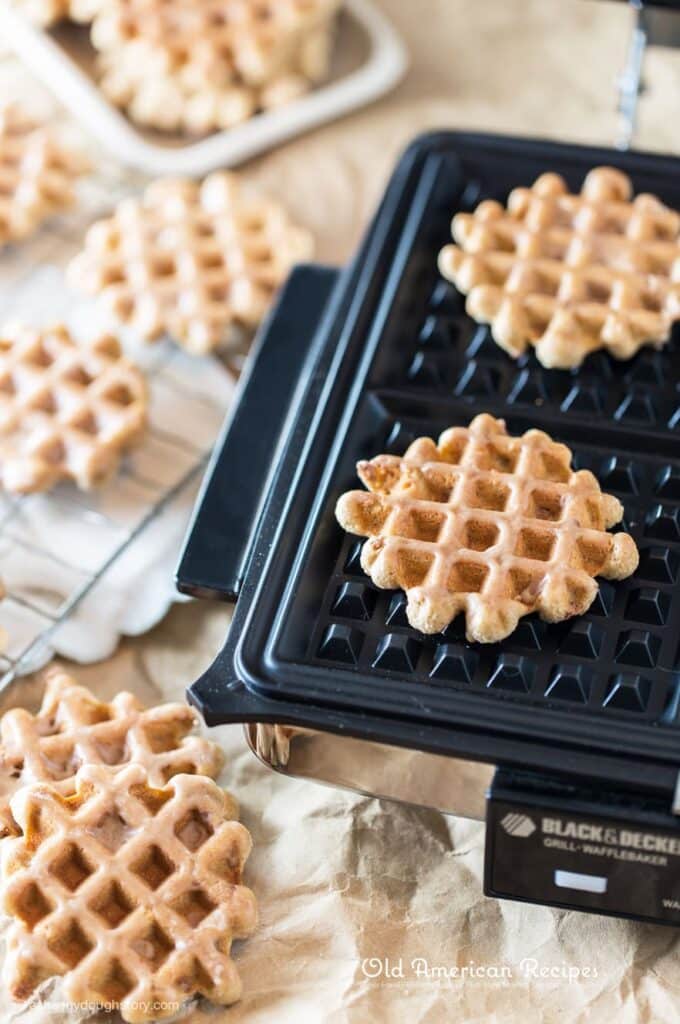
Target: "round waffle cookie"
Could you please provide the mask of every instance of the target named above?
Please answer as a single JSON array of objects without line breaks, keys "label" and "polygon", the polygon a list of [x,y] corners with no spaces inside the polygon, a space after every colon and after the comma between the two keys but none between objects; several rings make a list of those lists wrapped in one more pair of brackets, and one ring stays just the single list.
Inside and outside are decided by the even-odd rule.
[{"label": "round waffle cookie", "polygon": [[588,354],[603,347],[618,359],[629,359],[644,345],[662,346],[669,338],[673,323],[680,317],[680,215],[649,194],[639,194],[633,200],[630,178],[614,168],[600,167],[588,172],[580,194],[571,194],[561,176],[549,172],[540,176],[531,188],[516,188],[510,193],[506,208],[496,201],[484,200],[472,214],[458,213],[451,222],[455,244],[444,247],[439,254],[439,270],[467,297],[466,310],[476,321],[490,324],[493,339],[514,358],[533,346],[542,365],[551,368],[577,368]]},{"label": "round waffle cookie", "polygon": [[557,622],[586,612],[598,591],[595,575],[617,580],[631,575],[638,566],[638,550],[627,533],[608,534],[606,530],[620,521],[624,510],[617,498],[603,493],[591,472],[571,470],[571,451],[535,428],[516,438],[508,435],[503,421],[481,413],[466,427],[452,427],[442,434],[437,445],[431,438],[416,439],[403,456],[381,455],[358,464],[357,473],[370,492],[353,491],[340,496],[335,513],[344,530],[369,538],[362,548],[361,565],[379,588],[403,588],[408,598],[407,613],[410,624],[425,634],[443,631],[460,612],[465,612],[468,641],[497,642],[512,634],[521,617],[535,611],[547,622]]},{"label": "round waffle cookie", "polygon": [[121,692],[110,702],[100,701],[58,665],[45,671],[46,687],[41,707],[35,716],[22,707],[9,710],[0,718],[0,836],[17,831],[9,812],[9,802],[14,793],[24,785],[40,782],[54,783],[64,795],[71,791],[77,770],[84,764],[99,764],[120,768],[134,762],[143,765],[151,786],[163,786],[176,774],[198,774],[216,778],[223,766],[223,754],[216,744],[194,733],[198,717],[186,704],[170,703],[147,709],[131,692]]},{"label": "round waffle cookie", "polygon": [[167,334],[192,353],[203,354],[231,340],[236,328],[254,329],[261,321],[293,264],[312,255],[311,235],[294,226],[279,203],[246,193],[236,176],[222,171],[206,178],[201,185],[187,180],[160,180],[150,185],[141,198],[121,201],[112,217],[95,224],[87,233],[84,249],[72,262],[68,273],[74,285],[98,297],[113,316],[146,340],[153,340]]},{"label": "round waffle cookie", "polygon": [[0,483],[8,492],[27,493],[46,490],[62,480],[73,480],[81,489],[88,489],[110,477],[118,467],[122,454],[138,442],[146,429],[148,400],[145,380],[140,370],[124,356],[118,339],[104,334],[85,344],[77,344],[63,325],[37,330],[16,322],[0,330]]},{"label": "round waffle cookie", "polygon": [[219,1004],[230,1004],[240,997],[241,983],[230,955],[232,939],[248,937],[256,925],[257,913],[254,894],[242,884],[243,868],[252,846],[248,831],[235,820],[239,811],[233,798],[205,776],[177,775],[163,789],[151,786],[143,764],[134,764],[118,771],[102,765],[86,765],[78,772],[73,793],[65,798],[55,787],[42,782],[26,786],[12,798],[12,811],[23,834],[2,841],[2,908],[14,919],[8,930],[3,978],[14,1000],[25,1001],[45,979],[62,975],[63,997],[76,1003],[119,1009],[123,1019],[133,1024],[175,1016],[185,1001],[200,994]]},{"label": "round waffle cookie", "polygon": [[0,247],[9,242],[21,240],[34,232],[43,221],[53,214],[72,205],[75,199],[74,183],[89,168],[81,154],[59,142],[47,126],[40,124],[30,117],[15,103],[0,108]]}]

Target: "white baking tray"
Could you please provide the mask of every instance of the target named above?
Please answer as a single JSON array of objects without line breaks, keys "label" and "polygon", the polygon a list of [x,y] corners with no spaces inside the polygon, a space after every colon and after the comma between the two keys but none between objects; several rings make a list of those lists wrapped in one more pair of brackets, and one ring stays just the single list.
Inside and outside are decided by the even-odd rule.
[{"label": "white baking tray", "polygon": [[194,141],[140,130],[105,98],[97,86],[92,73],[94,54],[87,42],[87,31],[76,26],[66,26],[50,32],[31,26],[24,17],[0,0],[0,40],[9,46],[98,142],[120,163],[152,175],[202,175],[217,167],[232,167],[284,141],[368,103],[390,90],[402,77],[408,65],[407,51],[391,24],[370,0],[346,0],[339,24],[332,72],[328,82],[284,107],[257,115],[241,125]]}]

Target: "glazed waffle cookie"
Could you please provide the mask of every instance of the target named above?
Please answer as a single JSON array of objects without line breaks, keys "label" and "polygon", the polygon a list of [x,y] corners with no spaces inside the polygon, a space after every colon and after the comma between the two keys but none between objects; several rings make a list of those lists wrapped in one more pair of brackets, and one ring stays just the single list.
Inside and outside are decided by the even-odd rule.
[{"label": "glazed waffle cookie", "polygon": [[147,391],[142,372],[124,356],[117,338],[103,334],[87,344],[77,344],[63,325],[39,330],[17,323],[0,330],[0,482],[8,492],[25,493],[45,490],[62,480],[73,480],[80,488],[87,489],[109,477],[117,468],[122,454],[136,443],[144,432],[147,419]]},{"label": "glazed waffle cookie", "polygon": [[33,233],[42,222],[54,213],[70,206],[75,200],[74,184],[88,169],[87,161],[73,149],[59,142],[47,126],[39,124],[22,111],[18,105],[12,104],[4,107],[0,106],[0,247],[11,241],[18,241]]},{"label": "glazed waffle cookie", "polygon": [[444,247],[439,256],[439,270],[467,296],[466,310],[476,321],[490,324],[494,340],[514,358],[533,345],[539,360],[545,367],[570,368],[579,366],[588,353],[604,348],[618,359],[629,359],[645,344],[660,347],[668,340],[673,323],[680,317],[680,215],[649,194],[639,194],[633,201],[630,178],[613,168],[600,167],[588,172],[579,195],[570,194],[562,177],[551,173],[541,175],[531,188],[515,188],[510,194],[506,208],[492,200],[483,201],[472,214],[456,214],[451,225],[455,244]]},{"label": "glazed waffle cookie", "polygon": [[4,980],[14,1000],[25,1001],[46,978],[63,975],[63,994],[68,1001],[118,1007],[124,1020],[135,1023],[174,1016],[186,1000],[200,994],[222,1005],[239,999],[241,983],[230,955],[232,939],[248,937],[256,925],[257,912],[254,894],[242,884],[242,872],[252,844],[248,831],[235,820],[238,812],[235,801],[209,778],[178,774],[164,789],[150,786],[144,767],[137,763],[117,772],[105,766],[86,765],[78,772],[74,794],[65,798],[50,784],[38,783],[24,787],[12,799],[12,809],[23,835],[2,842],[3,908],[14,919],[8,930]]},{"label": "glazed waffle cookie", "polygon": [[41,707],[35,716],[23,708],[10,709],[0,719],[0,835],[16,831],[9,812],[9,799],[22,786],[39,782],[55,783],[63,794],[72,790],[73,778],[82,764],[99,764],[121,768],[132,762],[143,765],[150,785],[161,787],[177,774],[197,774],[217,778],[223,764],[223,754],[216,744],[193,733],[197,720],[195,713],[186,704],[170,703],[148,709],[130,692],[121,692],[110,702],[99,701],[58,665],[45,672],[46,686]]},{"label": "glazed waffle cookie", "polygon": [[201,185],[187,180],[161,180],[151,184],[140,199],[128,199],[119,204],[113,216],[94,225],[87,234],[84,248],[68,269],[73,285],[90,294],[99,296],[111,314],[146,340],[153,340],[167,334],[192,353],[203,354],[233,339],[236,328],[254,329],[261,321],[293,264],[311,256],[312,244],[310,234],[294,226],[281,206],[272,200],[247,194],[236,176],[221,171],[206,178]]},{"label": "glazed waffle cookie", "polygon": [[465,612],[467,640],[491,644],[511,635],[521,617],[536,610],[545,621],[556,622],[586,612],[598,590],[595,576],[621,580],[637,569],[638,551],[631,537],[625,533],[609,534],[604,531],[620,521],[624,510],[617,498],[603,493],[591,472],[571,470],[571,451],[540,430],[531,430],[520,437],[509,437],[503,421],[481,413],[466,427],[452,427],[442,434],[437,445],[429,438],[416,439],[402,458],[385,454],[357,465],[358,474],[371,493],[352,491],[339,498],[335,514],[343,529],[369,538],[361,552],[361,565],[379,588],[403,588],[408,598],[407,613],[410,624],[425,634],[444,630],[460,612]]}]

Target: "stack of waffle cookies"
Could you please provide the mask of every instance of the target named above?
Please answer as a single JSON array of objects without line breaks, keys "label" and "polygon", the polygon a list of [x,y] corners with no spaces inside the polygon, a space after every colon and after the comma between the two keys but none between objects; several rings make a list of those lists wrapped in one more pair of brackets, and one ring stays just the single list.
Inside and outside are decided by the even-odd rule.
[{"label": "stack of waffle cookies", "polygon": [[34,21],[45,26],[63,18],[89,23],[92,42],[98,53],[98,72],[101,90],[139,124],[159,130],[201,133],[230,128],[261,111],[278,107],[303,94],[328,74],[335,16],[341,0],[193,0],[13,0]]},{"label": "stack of waffle cookies", "polygon": [[238,803],[213,782],[223,765],[222,753],[214,743],[192,733],[196,716],[186,705],[168,704],[146,710],[131,693],[120,693],[110,702],[101,702],[57,666],[49,671],[43,705],[35,716],[22,708],[10,709],[0,720],[0,904],[10,918],[3,979],[15,1001],[32,999],[46,980],[60,977],[63,996],[69,1001],[116,1009],[131,1024],[175,1016],[185,1001],[201,994],[222,1005],[236,1001],[242,987],[231,954],[231,940],[248,936],[256,925],[257,912],[254,894],[242,884],[243,867],[251,849],[250,834],[237,820]]}]

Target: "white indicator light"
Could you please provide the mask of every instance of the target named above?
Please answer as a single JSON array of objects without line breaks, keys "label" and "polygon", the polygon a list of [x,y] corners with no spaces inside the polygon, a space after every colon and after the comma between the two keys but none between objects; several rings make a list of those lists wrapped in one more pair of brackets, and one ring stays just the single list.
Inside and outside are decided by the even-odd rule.
[{"label": "white indicator light", "polygon": [[607,878],[603,877],[560,870],[556,870],[554,874],[554,884],[559,887],[579,890],[599,894],[605,893],[607,889]]}]

